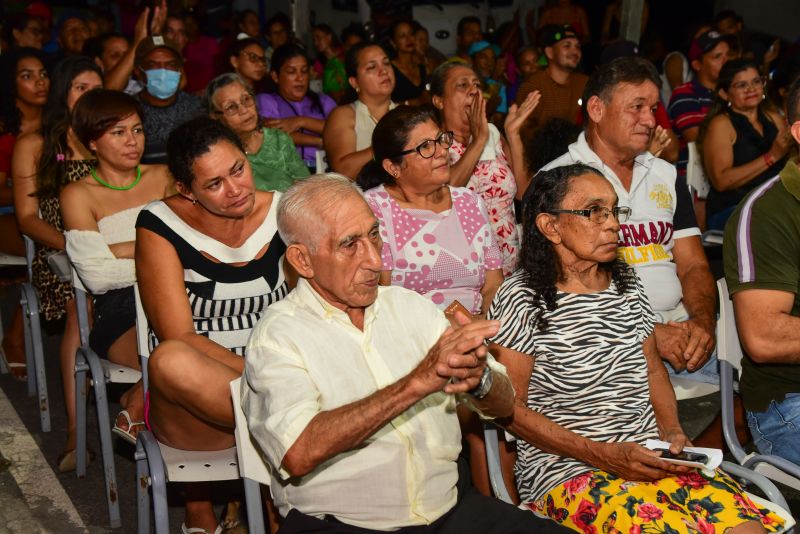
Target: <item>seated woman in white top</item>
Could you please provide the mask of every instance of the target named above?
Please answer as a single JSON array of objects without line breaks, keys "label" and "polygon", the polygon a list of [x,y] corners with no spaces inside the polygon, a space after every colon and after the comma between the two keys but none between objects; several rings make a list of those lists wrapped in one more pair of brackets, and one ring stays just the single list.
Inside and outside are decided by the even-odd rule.
[{"label": "seated woman in white top", "polygon": [[373,158],[371,143],[372,133],[378,121],[391,109],[395,107],[391,97],[395,84],[395,75],[390,59],[380,45],[370,42],[356,44],[348,51],[345,62],[348,81],[357,96],[353,103],[340,105],[332,111],[326,121],[323,132],[323,143],[331,169],[354,180],[361,168]]},{"label": "seated woman in white top", "polygon": [[[82,283],[94,297],[94,319],[89,341],[92,349],[101,357],[129,367],[139,368],[135,329],[135,306],[133,286],[136,281],[134,261],[135,224],[139,211],[149,202],[163,198],[173,190],[171,177],[165,165],[139,165],[145,147],[140,105],[133,97],[118,91],[96,89],[87,93],[78,100],[73,111],[72,128],[79,140],[96,155],[97,163],[88,176],[65,187],[61,194],[61,205],[65,228],[66,249]],[[127,440],[135,443],[135,435],[143,426],[144,406],[140,383],[122,396],[123,410],[117,417],[113,431]]]}]

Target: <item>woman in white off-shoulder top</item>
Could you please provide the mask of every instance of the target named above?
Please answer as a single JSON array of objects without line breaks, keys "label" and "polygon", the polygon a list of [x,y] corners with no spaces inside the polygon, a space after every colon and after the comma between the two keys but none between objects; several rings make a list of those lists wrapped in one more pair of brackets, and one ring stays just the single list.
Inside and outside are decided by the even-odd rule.
[{"label": "woman in white off-shoulder top", "polygon": [[[97,164],[86,177],[65,187],[61,194],[61,206],[65,229],[66,250],[82,284],[94,296],[93,319],[89,342],[92,349],[101,357],[134,368],[139,367],[136,343],[134,286],[136,279],[134,262],[135,224],[139,211],[149,202],[163,198],[173,191],[172,179],[165,165],[140,165],[145,141],[139,104],[133,97],[121,92],[95,88],[81,97],[73,109],[72,128],[79,140],[96,155]],[[136,433],[143,428],[144,404],[140,382],[123,395],[121,401],[123,408],[115,421],[114,432],[134,444]]]}]

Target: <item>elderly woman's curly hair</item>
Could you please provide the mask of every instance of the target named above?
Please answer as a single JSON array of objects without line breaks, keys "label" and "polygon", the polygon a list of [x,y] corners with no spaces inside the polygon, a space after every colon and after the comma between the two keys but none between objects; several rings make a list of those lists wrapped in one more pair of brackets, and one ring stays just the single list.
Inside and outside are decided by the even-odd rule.
[{"label": "elderly woman's curly hair", "polygon": [[[542,331],[547,329],[547,321],[544,316],[544,309],[551,311],[556,309],[557,282],[563,281],[564,277],[558,257],[552,244],[536,225],[536,217],[542,213],[548,213],[561,208],[561,203],[569,191],[574,178],[587,174],[604,175],[595,168],[581,163],[577,163],[539,172],[534,177],[523,198],[523,232],[521,237],[520,268],[524,271],[527,286],[532,290],[537,306],[541,311],[535,319],[534,328]],[[632,287],[632,272],[629,266],[617,257],[612,261],[599,264],[600,268],[610,273],[619,293],[622,294]]]}]

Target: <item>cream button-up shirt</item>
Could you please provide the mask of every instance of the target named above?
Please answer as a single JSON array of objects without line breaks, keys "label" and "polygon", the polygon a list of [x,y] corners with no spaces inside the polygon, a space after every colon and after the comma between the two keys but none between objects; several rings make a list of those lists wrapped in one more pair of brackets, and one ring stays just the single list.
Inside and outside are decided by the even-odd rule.
[{"label": "cream button-up shirt", "polygon": [[[250,431],[272,467],[271,491],[276,505],[284,517],[293,507],[308,515],[322,517],[329,513],[346,523],[370,529],[389,530],[412,525],[431,524],[456,504],[457,458],[460,451],[461,432],[456,414],[456,397],[440,392],[427,396],[382,427],[358,448],[334,456],[304,477],[291,479],[281,465],[285,454],[316,414],[358,401],[395,382],[413,370],[450,324],[438,308],[418,293],[399,287],[379,287],[377,300],[366,309],[363,332],[355,327],[344,312],[331,306],[302,278],[288,297],[270,307],[255,328],[248,344],[242,402]],[[504,366],[492,361],[492,371],[505,373]]]}]

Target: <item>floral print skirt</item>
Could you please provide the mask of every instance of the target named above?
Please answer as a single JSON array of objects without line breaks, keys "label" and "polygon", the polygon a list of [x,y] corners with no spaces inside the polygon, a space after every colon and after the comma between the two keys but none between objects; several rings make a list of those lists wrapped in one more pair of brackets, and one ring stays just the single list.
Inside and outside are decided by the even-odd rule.
[{"label": "floral print skirt", "polygon": [[768,532],[780,530],[784,520],[767,510],[759,508],[730,476],[718,469],[712,478],[697,471],[648,483],[627,481],[605,472],[597,470],[581,474],[554,488],[539,501],[523,505],[536,513],[546,515],[564,526],[586,534],[721,534],[727,529],[750,520],[760,521]]}]

